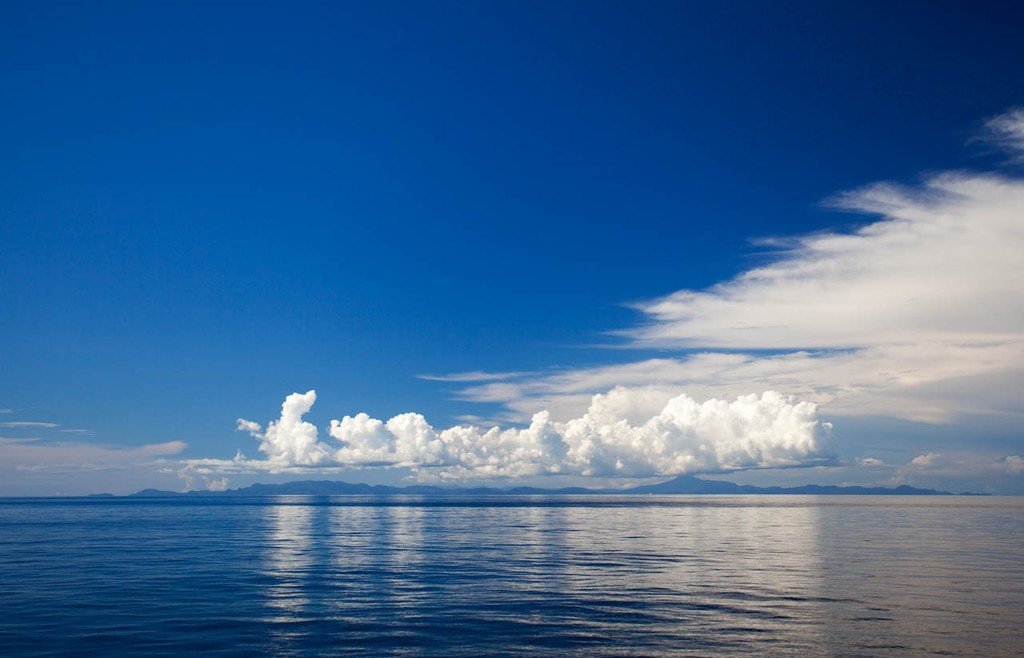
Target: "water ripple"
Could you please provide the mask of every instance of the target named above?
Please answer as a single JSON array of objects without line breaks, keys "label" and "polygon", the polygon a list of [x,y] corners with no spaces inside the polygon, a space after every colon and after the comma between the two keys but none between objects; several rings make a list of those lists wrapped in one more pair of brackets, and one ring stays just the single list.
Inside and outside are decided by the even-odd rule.
[{"label": "water ripple", "polygon": [[603,656],[722,656],[743,653],[772,656],[1009,656],[1021,653],[1019,630],[1024,608],[1024,501],[1013,499],[846,498],[713,496],[432,499],[406,496],[386,499],[285,497],[259,500],[141,501],[81,499],[0,501],[0,652],[4,656],[129,655],[433,656],[530,655]]}]

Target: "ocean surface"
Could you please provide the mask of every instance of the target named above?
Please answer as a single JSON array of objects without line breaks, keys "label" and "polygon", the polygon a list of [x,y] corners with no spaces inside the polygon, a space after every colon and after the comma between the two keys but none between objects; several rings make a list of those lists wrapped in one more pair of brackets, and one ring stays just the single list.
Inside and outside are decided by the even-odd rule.
[{"label": "ocean surface", "polygon": [[739,496],[573,496],[462,498],[284,497],[248,499],[0,499],[0,655],[293,656],[927,656],[1015,656],[1024,654],[1024,498],[967,497]]}]

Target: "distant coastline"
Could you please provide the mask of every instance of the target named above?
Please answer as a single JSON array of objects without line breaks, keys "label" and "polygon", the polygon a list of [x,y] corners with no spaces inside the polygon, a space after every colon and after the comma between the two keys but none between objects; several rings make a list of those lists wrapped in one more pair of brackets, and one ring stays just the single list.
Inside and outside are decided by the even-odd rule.
[{"label": "distant coastline", "polygon": [[[622,489],[595,489],[576,487],[551,489],[532,487],[511,487],[507,488],[485,487],[460,488],[425,485],[396,486],[363,484],[326,480],[308,480],[274,484],[254,484],[247,487],[222,491],[199,491],[179,492],[145,489],[127,497],[255,497],[285,495],[308,495],[315,496],[360,495],[489,496],[561,495],[605,495],[740,494],[785,495],[906,495],[921,496],[988,495],[969,493],[956,494],[951,492],[919,488],[903,485],[894,488],[826,485],[806,485],[791,487],[761,487],[714,480],[709,480],[683,475],[665,482]],[[112,494],[97,494],[108,498]]]}]

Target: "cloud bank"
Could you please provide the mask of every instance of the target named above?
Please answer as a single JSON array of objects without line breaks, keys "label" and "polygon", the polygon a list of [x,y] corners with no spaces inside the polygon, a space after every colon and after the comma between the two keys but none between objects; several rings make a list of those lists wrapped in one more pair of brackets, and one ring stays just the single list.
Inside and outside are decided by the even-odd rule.
[{"label": "cloud bank", "polygon": [[535,413],[526,429],[481,428],[467,424],[436,430],[419,413],[400,414],[385,422],[362,413],[330,422],[328,433],[334,442],[319,441],[317,427],[302,419],[316,401],[315,391],[287,396],[279,418],[264,427],[241,418],[237,426],[258,440],[263,459],[248,459],[240,453],[232,460],[201,459],[187,461],[188,468],[199,474],[264,471],[275,472],[304,472],[376,467],[405,467],[422,480],[534,476],[547,474],[624,477],[720,472],[740,469],[801,466],[828,462],[831,458],[828,440],[830,425],[819,420],[816,405],[772,392],[741,396],[731,401],[712,399],[699,403],[684,394],[672,397],[658,390],[617,387],[605,394],[594,395],[585,414],[565,422],[555,422],[547,411]]}]

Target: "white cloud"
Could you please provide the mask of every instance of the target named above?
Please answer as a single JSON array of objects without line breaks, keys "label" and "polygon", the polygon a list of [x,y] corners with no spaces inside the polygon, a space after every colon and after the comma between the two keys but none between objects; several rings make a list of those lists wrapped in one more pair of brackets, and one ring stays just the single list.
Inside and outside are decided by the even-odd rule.
[{"label": "white cloud", "polygon": [[222,491],[228,490],[229,480],[226,478],[214,479],[210,477],[208,473],[199,472],[190,464],[186,463],[184,467],[180,467],[174,468],[166,467],[160,470],[165,473],[174,473],[180,480],[184,482],[184,490],[189,491],[193,490]]},{"label": "white cloud", "polygon": [[1024,473],[1024,458],[1017,455],[1009,455],[1000,460],[1000,461],[1007,473],[1018,474]]},{"label": "white cloud", "polygon": [[1020,477],[1024,470],[1024,459],[1013,454],[996,459],[991,453],[986,454],[973,451],[962,451],[954,454],[923,453],[905,464],[886,467],[892,475],[883,483],[890,485],[906,484],[955,491],[963,491],[1019,494],[1024,493],[1024,480]]},{"label": "white cloud", "polygon": [[636,346],[750,349],[841,349],[914,344],[922,340],[952,345],[999,344],[1021,341],[1024,296],[1020,295],[1024,272],[1022,212],[1024,208],[1024,184],[995,177],[947,174],[930,179],[917,191],[881,184],[841,196],[836,203],[851,210],[882,214],[883,219],[851,233],[823,233],[800,237],[773,263],[744,273],[730,281],[704,291],[683,290],[636,306],[651,320],[648,325],[626,332]]},{"label": "white cloud", "polygon": [[7,428],[41,428],[45,429],[58,427],[58,425],[54,423],[44,422],[22,421],[9,421],[7,422],[0,422],[0,427]]},{"label": "white cloud", "polygon": [[176,441],[132,447],[77,443],[43,443],[34,441],[30,443],[0,443],[0,462],[2,468],[28,472],[65,472],[122,469],[160,461],[167,457],[178,454],[187,447],[183,441]]},{"label": "white cloud", "polygon": [[[849,232],[828,231],[772,241],[782,247],[768,263],[705,290],[684,290],[633,305],[647,318],[644,324],[619,332],[629,347],[687,351],[687,355],[551,373],[519,375],[472,383],[458,393],[462,399],[504,405],[505,419],[522,421],[540,407],[551,410],[555,418],[569,418],[585,410],[590,395],[616,385],[653,386],[701,397],[732,397],[755,390],[774,390],[818,403],[829,415],[884,416],[943,424],[968,415],[1021,416],[1019,395],[1024,375],[1024,180],[987,173],[959,173],[934,175],[915,188],[881,183],[834,198],[831,204],[842,209],[879,216],[875,221]],[[988,125],[1005,146],[1024,151],[1024,109],[993,118]]]},{"label": "white cloud", "polygon": [[315,426],[302,420],[302,416],[309,411],[316,399],[316,392],[311,390],[304,394],[295,393],[287,396],[282,406],[282,412],[279,420],[270,422],[264,432],[258,423],[238,418],[238,429],[246,431],[261,442],[259,449],[267,455],[268,462],[285,466],[310,466],[322,463],[329,459],[329,455],[324,446],[317,441],[317,430]]},{"label": "white cloud", "polygon": [[915,466],[922,467],[932,466],[941,455],[933,452],[929,452],[918,456],[912,459],[910,463]]},{"label": "white cloud", "polygon": [[880,466],[884,465],[884,461],[880,459],[876,458],[868,457],[863,458],[859,458],[858,463],[863,466]]},{"label": "white cloud", "polygon": [[617,387],[606,394],[594,395],[586,413],[567,422],[555,422],[547,411],[537,412],[526,429],[481,428],[467,425],[436,430],[418,413],[399,414],[386,422],[361,414],[331,421],[329,435],[337,442],[334,446],[317,440],[317,428],[301,419],[315,401],[315,391],[287,396],[279,419],[262,431],[257,423],[241,420],[238,426],[258,439],[265,459],[248,459],[239,453],[234,460],[203,459],[186,461],[189,471],[199,474],[260,471],[285,472],[333,471],[346,468],[409,467],[422,479],[513,477],[550,474],[596,476],[639,477],[771,467],[787,467],[827,462],[831,457],[828,441],[829,424],[819,421],[814,403],[800,402],[775,392],[740,397],[730,402],[713,398],[700,404],[686,395],[671,396],[656,390]]},{"label": "white cloud", "polygon": [[0,437],[0,445],[20,443],[27,443],[31,442],[40,441],[42,437]]},{"label": "white cloud", "polygon": [[496,373],[480,371],[470,371],[472,372],[455,373],[439,375],[435,374],[421,374],[415,376],[419,379],[430,381],[463,383],[468,382],[490,381],[507,379],[519,376],[525,373],[511,372],[506,372]]},{"label": "white cloud", "polygon": [[982,138],[1018,155],[1018,158],[1024,155],[1024,108],[1016,108],[988,120],[985,125],[987,132]]}]

